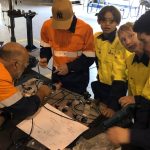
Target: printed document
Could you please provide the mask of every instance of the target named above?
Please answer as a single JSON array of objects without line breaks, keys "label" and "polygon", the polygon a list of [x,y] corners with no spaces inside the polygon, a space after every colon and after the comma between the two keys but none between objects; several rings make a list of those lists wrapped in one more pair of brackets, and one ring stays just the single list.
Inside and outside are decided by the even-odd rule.
[{"label": "printed document", "polygon": [[[62,150],[67,146],[83,132],[89,128],[80,123],[63,117],[62,116],[66,116],[65,117],[69,118],[69,117],[49,104],[46,104],[45,107],[47,108],[42,107],[40,111],[33,119],[33,129],[31,134],[31,138],[32,137],[45,146],[51,150]],[[28,120],[25,120],[16,126],[19,128],[25,132],[25,133],[29,134],[31,130],[32,126],[32,119]],[[61,116],[54,114],[56,113],[63,115]],[[49,110],[45,109],[48,108]]]}]

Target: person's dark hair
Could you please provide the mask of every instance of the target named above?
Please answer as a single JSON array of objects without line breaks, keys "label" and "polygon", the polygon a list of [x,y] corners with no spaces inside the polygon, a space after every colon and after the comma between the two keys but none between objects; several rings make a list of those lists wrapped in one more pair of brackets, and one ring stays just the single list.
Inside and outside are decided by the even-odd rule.
[{"label": "person's dark hair", "polygon": [[141,16],[137,21],[135,21],[133,28],[134,32],[141,33],[145,33],[149,35],[150,35],[150,10],[148,11]]},{"label": "person's dark hair", "polygon": [[119,24],[121,20],[121,16],[120,12],[116,7],[112,6],[106,6],[102,8],[97,15],[98,19],[98,21],[101,21],[105,19],[104,17],[107,12],[111,12],[113,16],[114,21],[118,24]]}]

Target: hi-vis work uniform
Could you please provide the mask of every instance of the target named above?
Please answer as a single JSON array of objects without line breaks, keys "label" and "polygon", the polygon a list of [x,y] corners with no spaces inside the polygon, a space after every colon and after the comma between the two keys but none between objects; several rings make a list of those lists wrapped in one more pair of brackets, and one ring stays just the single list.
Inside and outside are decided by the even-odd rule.
[{"label": "hi-vis work uniform", "polygon": [[67,64],[69,71],[68,75],[63,76],[52,73],[52,78],[53,82],[61,82],[64,88],[66,88],[70,90],[81,94],[86,91],[86,88],[89,82],[89,68],[90,66],[94,61],[95,54],[94,49],[94,42],[93,31],[91,27],[80,19],[78,19],[74,16],[70,29],[66,31],[67,30],[62,30],[54,29],[52,26],[52,20],[50,19],[44,22],[44,23],[41,30],[41,47],[42,45],[40,56],[48,59],[48,62],[52,55],[53,57],[53,66],[56,70],[58,65]]},{"label": "hi-vis work uniform", "polygon": [[149,91],[150,85],[148,84],[150,84],[149,80],[150,74],[150,65],[148,56],[145,54],[143,54],[142,58],[139,60],[138,56],[136,54],[132,54],[132,55],[128,57],[127,61],[128,77],[128,94],[132,96],[142,96],[149,100],[150,100],[150,89]]},{"label": "hi-vis work uniform", "polygon": [[130,144],[128,145],[124,145],[126,146],[121,149],[124,150],[132,149],[139,150],[149,150],[150,148],[149,140],[150,138],[150,62],[148,57],[145,53],[140,59],[136,54],[132,54],[132,55],[128,57],[127,61],[128,77],[128,82],[129,94],[130,96],[134,96],[135,100],[136,108],[134,113],[135,115],[135,119],[134,124],[130,132]]},{"label": "hi-vis work uniform", "polygon": [[[111,105],[118,105],[117,99],[126,94],[126,88],[125,83],[127,79],[126,76],[126,66],[125,61],[126,59],[130,54],[122,45],[116,35],[116,31],[113,31],[108,39],[109,40],[104,39],[104,37],[103,33],[99,32],[95,34],[95,46],[96,54],[98,65],[98,81],[92,83],[92,88],[96,99],[99,99],[109,106],[117,110],[119,106],[110,106]],[[112,103],[114,104],[109,104]]]},{"label": "hi-vis work uniform", "polygon": [[40,99],[36,96],[29,97],[27,98],[23,97],[21,93],[14,85],[13,80],[10,74],[2,63],[0,63],[0,111],[5,112],[3,113],[11,114],[13,118],[17,119],[18,120],[22,120],[26,118],[26,117],[31,115],[35,113],[39,107],[40,105]]},{"label": "hi-vis work uniform", "polygon": [[1,71],[0,76],[0,108],[1,108],[13,105],[15,103],[21,99],[22,97],[22,95],[20,91],[15,87],[14,87],[12,78],[9,73],[3,65],[3,64],[0,63],[0,73]]}]

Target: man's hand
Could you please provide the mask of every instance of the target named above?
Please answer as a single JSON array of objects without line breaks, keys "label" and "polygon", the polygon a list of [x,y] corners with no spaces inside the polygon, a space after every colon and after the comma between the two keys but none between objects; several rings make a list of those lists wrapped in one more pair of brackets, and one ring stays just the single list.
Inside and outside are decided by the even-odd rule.
[{"label": "man's hand", "polygon": [[102,113],[103,116],[110,118],[115,114],[115,111],[110,108],[108,108],[105,104],[101,103],[100,104],[99,108],[101,113]]},{"label": "man's hand", "polygon": [[44,98],[49,96],[52,92],[52,90],[46,85],[41,85],[36,94],[40,99],[42,102],[44,99]]},{"label": "man's hand", "polygon": [[114,144],[116,145],[121,144],[128,144],[130,141],[130,130],[129,129],[125,129],[120,127],[113,127],[109,129],[108,129],[107,133],[106,131],[109,140]]},{"label": "man's hand", "polygon": [[69,71],[68,68],[67,64],[63,64],[63,65],[58,66],[56,70],[53,72],[56,73],[59,75],[67,75]]},{"label": "man's hand", "polygon": [[115,111],[110,108],[107,107],[104,111],[101,111],[102,115],[104,115],[106,117],[111,118],[115,113]]},{"label": "man's hand", "polygon": [[130,104],[135,104],[135,100],[133,96],[123,96],[125,97],[121,97],[119,100],[119,104],[120,103],[122,107],[125,107]]},{"label": "man's hand", "polygon": [[62,86],[62,83],[60,82],[56,83],[54,85],[56,88],[56,90],[60,90]]},{"label": "man's hand", "polygon": [[41,58],[39,62],[39,64],[42,68],[46,68],[48,64],[47,63],[47,58]]}]

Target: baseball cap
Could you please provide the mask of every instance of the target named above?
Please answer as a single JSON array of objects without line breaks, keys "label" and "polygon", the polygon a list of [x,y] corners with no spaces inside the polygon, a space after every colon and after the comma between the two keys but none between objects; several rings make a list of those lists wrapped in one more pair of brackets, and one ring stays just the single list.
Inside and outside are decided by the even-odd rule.
[{"label": "baseball cap", "polygon": [[52,24],[53,28],[58,29],[69,29],[71,25],[73,18],[74,15],[72,7],[72,2],[71,4],[70,0],[56,0],[53,2],[52,11]]}]

